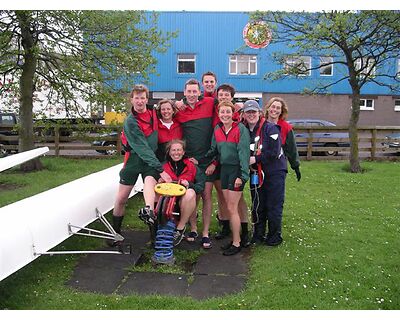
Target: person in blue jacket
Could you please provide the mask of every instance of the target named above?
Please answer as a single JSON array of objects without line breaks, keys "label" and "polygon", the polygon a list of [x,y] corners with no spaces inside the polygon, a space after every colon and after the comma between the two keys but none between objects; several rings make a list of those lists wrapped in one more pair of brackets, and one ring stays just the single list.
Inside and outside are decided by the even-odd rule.
[{"label": "person in blue jacket", "polygon": [[266,106],[266,120],[262,134],[262,145],[261,152],[255,155],[250,157],[250,164],[261,163],[263,174],[263,183],[260,191],[265,202],[260,203],[258,222],[264,227],[260,229],[265,229],[266,223],[268,223],[268,230],[265,240],[266,246],[276,246],[282,244],[282,218],[285,190],[285,182],[287,171],[287,161],[282,146],[282,141],[280,127],[277,123],[282,112],[282,107],[279,102],[275,101]]}]

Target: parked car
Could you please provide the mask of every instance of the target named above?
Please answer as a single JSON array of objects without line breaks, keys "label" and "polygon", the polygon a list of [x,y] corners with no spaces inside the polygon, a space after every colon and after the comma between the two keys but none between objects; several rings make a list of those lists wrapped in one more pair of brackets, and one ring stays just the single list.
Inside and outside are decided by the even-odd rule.
[{"label": "parked car", "polygon": [[[119,132],[112,132],[108,133],[100,134],[99,139],[92,142],[92,146],[96,147],[101,146],[105,146],[114,147],[114,149],[106,150],[100,150],[96,149],[96,151],[102,154],[110,155],[114,155],[117,154],[117,150],[116,141],[119,134]],[[105,140],[100,138],[111,138]],[[122,151],[121,154],[124,154],[124,151]]]},{"label": "parked car", "polygon": [[[11,153],[11,149],[6,148],[5,146],[12,146],[10,145],[18,146],[18,132],[12,129],[17,123],[17,115],[13,113],[0,113],[0,157],[4,157]],[[18,149],[13,151],[18,152]]]},{"label": "parked car", "polygon": [[[337,141],[321,142],[313,142],[312,145],[314,147],[349,147],[350,143],[347,141],[341,141],[344,139],[348,139],[350,135],[346,132],[332,132],[330,131],[326,132],[320,131],[313,132],[313,139],[324,138],[328,138],[337,139]],[[287,121],[294,126],[299,128],[304,127],[333,127],[337,125],[326,120],[314,119],[292,119]],[[338,150],[328,150],[323,153],[328,156],[334,156],[338,155]],[[310,134],[306,133],[296,133],[295,129],[295,138],[308,138]],[[307,141],[296,141],[297,147],[307,147]]]},{"label": "parked car", "polygon": [[390,134],[386,136],[385,137],[383,142],[382,143],[383,146],[389,148],[396,148],[398,153],[399,151],[400,153],[400,132],[398,132],[396,133]]}]

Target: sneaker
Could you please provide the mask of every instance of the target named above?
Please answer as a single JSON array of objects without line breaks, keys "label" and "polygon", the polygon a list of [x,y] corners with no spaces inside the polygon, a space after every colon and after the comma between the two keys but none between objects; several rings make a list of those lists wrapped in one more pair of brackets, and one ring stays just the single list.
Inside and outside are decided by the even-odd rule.
[{"label": "sneaker", "polygon": [[184,236],[185,228],[182,230],[175,229],[177,230],[175,230],[173,235],[174,241],[174,246],[175,246],[179,245],[182,240],[183,240]]},{"label": "sneaker", "polygon": [[241,250],[241,246],[237,247],[232,244],[229,248],[224,251],[223,254],[225,256],[229,256],[234,255],[240,252]]},{"label": "sneaker", "polygon": [[138,215],[140,219],[144,222],[149,225],[154,225],[156,218],[153,210],[151,210],[149,206],[147,206],[145,207],[140,209]]}]

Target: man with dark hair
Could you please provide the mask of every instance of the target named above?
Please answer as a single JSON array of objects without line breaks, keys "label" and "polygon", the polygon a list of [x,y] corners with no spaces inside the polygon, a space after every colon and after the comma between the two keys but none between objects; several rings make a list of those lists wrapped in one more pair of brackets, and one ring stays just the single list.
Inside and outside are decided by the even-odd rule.
[{"label": "man with dark hair", "polygon": [[211,97],[216,98],[216,93],[217,79],[216,74],[210,71],[206,71],[202,76],[202,83],[204,91],[204,97]]},{"label": "man with dark hair", "polygon": [[[195,79],[191,79],[186,82],[184,90],[185,100],[185,106],[176,114],[175,119],[181,123],[184,138],[186,142],[186,155],[190,158],[197,164],[203,174],[206,168],[209,163],[210,159],[204,157],[210,147],[213,130],[212,124],[214,112],[214,99],[210,97],[204,97],[200,98],[201,93],[200,88],[200,83]],[[211,199],[205,197],[204,192],[202,193],[203,203],[203,221],[202,244],[204,248],[211,248],[211,242],[209,238],[209,228],[211,220]],[[191,219],[191,231],[188,236],[188,240],[194,241],[197,235],[197,227]]]}]

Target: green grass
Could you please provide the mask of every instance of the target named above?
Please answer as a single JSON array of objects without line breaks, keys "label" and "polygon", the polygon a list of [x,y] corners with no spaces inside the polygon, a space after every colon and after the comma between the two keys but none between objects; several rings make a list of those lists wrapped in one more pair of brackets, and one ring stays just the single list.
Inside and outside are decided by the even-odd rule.
[{"label": "green grass", "polygon": [[[346,162],[302,162],[302,182],[296,182],[293,172],[288,173],[283,230],[284,243],[280,247],[271,249],[261,246],[251,249],[250,272],[245,290],[233,295],[200,301],[187,297],[120,295],[105,295],[79,292],[65,285],[77,261],[78,256],[43,256],[7,278],[0,283],[0,309],[178,309],[206,309],[219,310],[242,309],[249,310],[290,309],[316,309],[320,310],[343,309],[369,310],[380,309],[391,310],[400,308],[400,188],[399,181],[400,163],[375,162],[365,162],[361,165],[366,171],[362,174],[352,174],[345,171]],[[0,192],[0,207],[7,204],[118,163],[121,159],[101,160],[76,160],[43,158],[46,170],[23,175],[15,171],[8,171],[0,175],[0,185],[13,184],[23,187]],[[143,223],[136,218],[137,209],[144,203],[139,195],[129,201],[124,227],[145,230]],[[85,249],[96,248],[100,240],[72,237],[60,245],[57,249]],[[5,228],[18,228],[17,216],[15,226],[1,226]],[[216,224],[213,218],[212,230],[216,231]],[[169,272],[180,272],[179,266]],[[152,266],[145,265],[143,270],[149,270]],[[184,261],[185,257],[179,257],[180,261]],[[187,259],[196,259],[195,255]],[[157,269],[161,272],[169,271]]]}]

